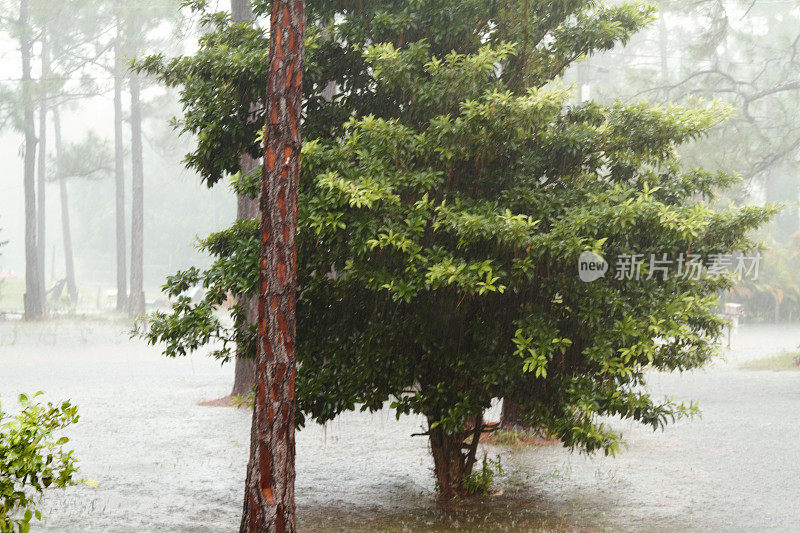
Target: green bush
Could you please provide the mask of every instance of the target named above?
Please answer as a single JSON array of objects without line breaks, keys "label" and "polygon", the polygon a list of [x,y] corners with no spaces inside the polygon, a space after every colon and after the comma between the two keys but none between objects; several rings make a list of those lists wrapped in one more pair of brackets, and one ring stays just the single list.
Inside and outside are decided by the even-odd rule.
[{"label": "green bush", "polygon": [[482,468],[478,471],[473,471],[465,477],[465,485],[469,494],[476,495],[485,495],[490,493],[494,487],[496,477],[504,473],[500,455],[493,459],[489,459],[485,453],[482,460]]},{"label": "green bush", "polygon": [[43,392],[39,392],[30,397],[22,393],[19,398],[20,410],[15,416],[4,413],[0,404],[0,533],[29,532],[32,518],[41,519],[41,513],[36,508],[37,502],[47,488],[52,487],[64,488],[75,484],[76,462],[72,452],[64,449],[69,439],[63,436],[57,439],[55,433],[78,421],[77,407],[66,401],[55,407],[51,402],[45,405],[34,401]]}]

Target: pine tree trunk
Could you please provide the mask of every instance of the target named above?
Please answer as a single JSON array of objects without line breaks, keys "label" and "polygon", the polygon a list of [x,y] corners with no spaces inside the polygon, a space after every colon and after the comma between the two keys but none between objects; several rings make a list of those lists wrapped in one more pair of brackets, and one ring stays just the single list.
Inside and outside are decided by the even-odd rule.
[{"label": "pine tree trunk", "polygon": [[25,240],[26,278],[26,291],[24,297],[24,320],[37,320],[44,316],[43,292],[37,246],[37,221],[35,179],[36,163],[36,149],[37,141],[34,123],[34,105],[31,92],[32,87],[31,70],[31,51],[32,47],[29,8],[28,0],[21,0],[19,24],[22,65],[22,94],[24,117],[24,134],[25,138],[24,151]]},{"label": "pine tree trunk", "polygon": [[[73,250],[71,236],[71,228],[68,199],[67,184],[67,177],[57,168],[57,177],[59,184],[60,193],[61,215],[67,291],[72,307],[77,305],[78,292],[75,275]],[[60,115],[58,107],[53,108],[53,119],[55,134],[55,144],[57,157],[57,161],[61,161],[62,149],[62,143]]]},{"label": "pine tree trunk", "polygon": [[298,187],[301,147],[300,136],[305,26],[305,0],[275,0],[271,17],[269,78],[264,166],[260,196],[261,224],[261,240],[257,351],[257,380],[251,439],[251,449],[240,532],[295,532],[294,464],[295,450],[295,347],[296,321],[295,317],[297,254],[296,244]]},{"label": "pine tree trunk", "polygon": [[114,47],[115,60],[114,65],[114,123],[115,157],[116,241],[116,258],[117,262],[116,275],[117,288],[116,307],[117,311],[121,312],[127,309],[127,253],[126,230],[124,162],[123,131],[122,88],[124,80],[122,64],[122,35],[121,22],[118,17],[116,39]]},{"label": "pine tree trunk", "polygon": [[131,267],[129,307],[129,314],[135,317],[145,313],[145,297],[143,287],[143,227],[144,223],[143,202],[143,172],[142,115],[140,97],[140,80],[138,74],[132,74],[130,78],[131,119],[132,181],[131,247]]},{"label": "pine tree trunk", "polygon": [[[37,181],[37,245],[40,276],[39,281],[42,291],[46,290],[45,274],[46,266],[45,256],[46,250],[46,195],[45,186],[46,182],[47,136],[48,92],[46,88],[49,82],[50,70],[50,49],[47,37],[47,29],[45,26],[42,30],[41,67],[41,81],[39,100],[39,147]],[[45,300],[42,305],[47,305]]]},{"label": "pine tree trunk", "polygon": [[660,56],[661,82],[664,87],[663,94],[664,102],[669,101],[669,78],[668,47],[668,38],[669,36],[665,18],[665,9],[662,8],[659,12],[659,50]]},{"label": "pine tree trunk", "polygon": [[[249,393],[255,385],[256,373],[256,367],[255,354],[250,346],[239,345],[236,352],[234,383],[231,396],[243,396]],[[252,199],[246,196],[238,196],[237,219],[240,220],[254,218],[259,216],[258,203],[257,199]],[[234,22],[241,23],[253,21],[253,14],[248,0],[231,0],[231,6],[232,18]],[[247,154],[243,154],[240,158],[240,169],[243,174],[251,173],[257,166],[258,162]],[[248,327],[256,322],[258,309],[257,297],[252,297],[248,303],[247,324],[243,327]]]},{"label": "pine tree trunk", "polygon": [[[440,424],[429,430],[429,441],[434,462],[434,472],[436,479],[439,499],[443,501],[470,495],[467,485],[466,480],[473,470],[476,461],[477,447],[479,443],[483,422],[482,414],[474,417],[474,426],[468,431],[447,434]],[[429,429],[433,424],[436,419],[429,417]]]}]

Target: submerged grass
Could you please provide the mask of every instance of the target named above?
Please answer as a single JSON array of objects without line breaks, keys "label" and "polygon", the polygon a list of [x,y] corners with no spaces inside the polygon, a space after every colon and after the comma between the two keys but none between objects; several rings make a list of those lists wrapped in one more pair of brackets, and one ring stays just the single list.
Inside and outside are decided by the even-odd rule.
[{"label": "submerged grass", "polygon": [[785,351],[775,356],[749,361],[742,364],[740,368],[746,370],[790,371],[796,371],[800,370],[800,350],[794,350],[792,351]]},{"label": "submerged grass", "polygon": [[533,448],[544,445],[557,444],[557,441],[547,439],[538,433],[521,430],[516,428],[511,430],[501,429],[489,435],[485,436],[482,440],[484,443],[496,446],[500,446],[518,450]]}]

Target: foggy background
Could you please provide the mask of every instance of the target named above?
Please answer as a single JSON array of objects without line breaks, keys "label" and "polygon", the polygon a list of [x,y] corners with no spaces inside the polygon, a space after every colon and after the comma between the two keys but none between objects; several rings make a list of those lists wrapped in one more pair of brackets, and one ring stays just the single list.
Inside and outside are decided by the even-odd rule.
[{"label": "foggy background", "polygon": [[[718,2],[705,0],[697,2],[660,2],[659,19],[625,46],[589,58],[568,70],[564,81],[575,85],[576,100],[594,99],[604,103],[642,99],[660,103],[686,103],[694,99],[719,99],[732,105],[733,116],[710,137],[683,149],[686,164],[736,173],[744,178],[742,184],[724,193],[723,201],[759,203],[777,201],[785,204],[784,212],[760,235],[772,246],[764,259],[761,279],[729,297],[746,305],[746,319],[796,320],[800,315],[800,277],[791,263],[800,253],[796,237],[800,226],[798,216],[800,128],[796,117],[800,98],[798,28],[800,8],[794,1]],[[174,92],[145,79],[142,93],[145,179],[144,196],[144,283],[148,304],[156,300],[165,276],[192,265],[204,266],[206,259],[194,249],[194,239],[228,225],[235,217],[235,198],[225,183],[208,190],[182,163],[183,156],[192,148],[190,135],[179,137],[168,121],[181,113]],[[115,289],[115,241],[113,163],[90,179],[68,180],[77,283],[81,296],[78,308],[96,307],[98,293]],[[0,269],[6,278],[0,291],[0,311],[19,313],[22,309],[24,258],[24,235],[22,161],[23,136],[7,124],[0,131],[0,239],[8,241],[0,252]],[[65,143],[83,141],[90,132],[113,149],[112,77],[105,70],[88,66],[71,75],[72,91],[81,80],[92,79],[96,95],[72,100],[61,108]],[[178,2],[156,2],[155,6],[174,12],[149,33],[153,45],[138,50],[138,57],[166,45],[167,56],[193,52],[199,32],[197,21],[185,10],[176,18]],[[45,277],[48,289],[65,276],[57,182],[47,182]],[[20,76],[18,44],[6,35],[0,35],[0,84],[12,90]],[[125,124],[127,231],[130,238],[130,124]],[[37,44],[34,48],[33,77],[38,77]],[[49,132],[48,157],[52,157],[53,143]],[[148,9],[130,1],[130,10]],[[127,97],[123,95],[123,112],[128,113]]]},{"label": "foggy background", "polygon": [[[210,190],[183,166],[183,157],[192,149],[192,135],[179,135],[170,121],[181,114],[175,91],[143,77],[142,82],[144,186],[144,286],[148,304],[158,297],[166,276],[193,265],[202,266],[208,263],[207,257],[196,251],[196,239],[228,226],[236,217],[236,198],[224,183]],[[53,79],[65,82],[64,93],[71,93],[60,106],[64,145],[86,143],[88,134],[98,142],[98,150],[109,157],[108,164],[88,178],[67,178],[77,286],[80,294],[77,311],[95,310],[100,293],[101,307],[109,307],[110,292],[116,291],[116,249],[114,168],[113,76],[106,70],[90,63],[67,76],[52,74]],[[24,136],[12,126],[6,112],[0,126],[0,242],[7,242],[0,250],[0,312],[21,313],[23,309],[24,277],[24,207],[23,168]],[[197,21],[188,11],[179,12],[179,1],[160,0],[152,3],[131,1],[118,4],[122,13],[130,12],[140,15],[156,5],[156,20],[165,19],[147,33],[150,46],[126,54],[124,69],[131,60],[158,51],[177,56],[194,51],[199,33]],[[55,161],[52,118],[48,116],[48,176],[46,184],[46,225],[45,280],[47,291],[65,277],[59,185],[52,174]],[[18,90],[21,73],[18,42],[0,31],[0,87],[8,91]],[[123,140],[125,163],[127,261],[130,262],[131,185],[130,106],[127,90],[123,90]],[[33,82],[41,77],[40,44],[34,44],[32,66]],[[98,42],[107,43],[109,28],[101,28]],[[51,24],[47,30],[55,34],[65,29]]]}]

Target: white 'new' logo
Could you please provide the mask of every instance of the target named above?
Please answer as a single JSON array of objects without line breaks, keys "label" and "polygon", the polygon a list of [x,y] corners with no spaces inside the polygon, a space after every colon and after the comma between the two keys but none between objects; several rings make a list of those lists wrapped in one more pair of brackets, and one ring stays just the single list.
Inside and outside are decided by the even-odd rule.
[{"label": "white 'new' logo", "polygon": [[583,251],[579,258],[578,270],[580,279],[584,282],[592,282],[600,278],[604,277],[609,268],[608,264],[602,256],[590,251]]}]

